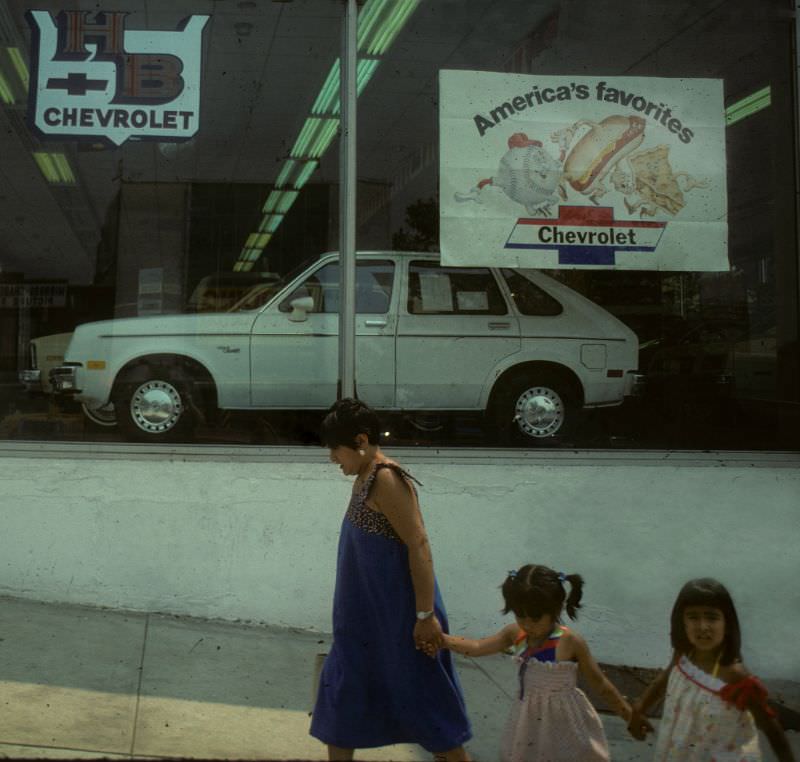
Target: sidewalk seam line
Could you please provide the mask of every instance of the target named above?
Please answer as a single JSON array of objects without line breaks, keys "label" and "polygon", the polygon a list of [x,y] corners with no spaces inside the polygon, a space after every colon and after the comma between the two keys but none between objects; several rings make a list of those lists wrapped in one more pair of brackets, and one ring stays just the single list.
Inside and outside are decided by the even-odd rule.
[{"label": "sidewalk seam line", "polygon": [[130,751],[130,756],[133,757],[135,747],[137,731],[139,710],[143,678],[144,664],[149,628],[150,614],[148,613],[145,618],[145,623],[143,640],[139,666],[138,671],[139,672],[137,686],[136,697]]}]

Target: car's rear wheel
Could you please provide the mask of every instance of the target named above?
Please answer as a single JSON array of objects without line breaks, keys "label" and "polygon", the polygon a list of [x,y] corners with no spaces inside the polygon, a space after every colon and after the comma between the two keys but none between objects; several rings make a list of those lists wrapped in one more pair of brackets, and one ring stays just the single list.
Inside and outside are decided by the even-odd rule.
[{"label": "car's rear wheel", "polygon": [[574,431],[580,411],[577,391],[574,384],[564,376],[548,369],[539,371],[533,370],[525,374],[510,379],[499,391],[493,405],[491,416],[501,443],[507,444],[536,446],[552,444],[562,440]]},{"label": "car's rear wheel", "polygon": [[196,418],[191,394],[192,382],[180,370],[158,366],[146,366],[143,371],[140,367],[117,382],[113,399],[120,429],[126,437],[140,441],[182,441],[192,432]]}]

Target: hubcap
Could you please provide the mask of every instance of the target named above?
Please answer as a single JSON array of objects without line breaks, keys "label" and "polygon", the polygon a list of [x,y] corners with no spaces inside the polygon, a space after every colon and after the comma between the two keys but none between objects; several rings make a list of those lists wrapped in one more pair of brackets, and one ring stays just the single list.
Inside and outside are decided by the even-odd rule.
[{"label": "hubcap", "polygon": [[514,419],[521,432],[529,437],[540,438],[554,435],[561,427],[564,421],[565,414],[563,401],[556,391],[548,387],[536,386],[526,390],[518,397],[514,411]]},{"label": "hubcap", "polygon": [[133,394],[130,405],[131,417],[138,428],[149,433],[165,433],[176,425],[183,411],[183,406],[180,394],[176,388],[168,382],[160,380],[151,380],[139,386]]}]

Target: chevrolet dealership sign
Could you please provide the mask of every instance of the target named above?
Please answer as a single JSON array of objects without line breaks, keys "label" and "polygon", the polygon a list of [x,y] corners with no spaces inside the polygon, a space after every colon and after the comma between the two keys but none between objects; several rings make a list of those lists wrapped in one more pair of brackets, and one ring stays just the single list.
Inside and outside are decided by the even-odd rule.
[{"label": "chevrolet dealership sign", "polygon": [[721,271],[728,270],[725,126],[722,80],[707,79],[521,75],[458,70],[440,72],[440,219],[442,261],[454,265],[506,265],[510,267]]},{"label": "chevrolet dealership sign", "polygon": [[35,129],[44,137],[106,139],[118,145],[129,139],[154,139],[164,142],[186,140],[198,131],[202,32],[210,16],[196,14],[184,20],[175,31],[126,30],[126,12],[89,12],[77,10],[63,10],[54,18],[49,12],[33,10],[26,14],[32,30],[32,74],[29,117]]}]

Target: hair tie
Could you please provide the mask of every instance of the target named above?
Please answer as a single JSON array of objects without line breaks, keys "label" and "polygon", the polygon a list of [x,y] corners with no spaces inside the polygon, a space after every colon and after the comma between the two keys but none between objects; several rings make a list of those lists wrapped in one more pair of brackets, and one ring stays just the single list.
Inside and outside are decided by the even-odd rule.
[{"label": "hair tie", "polygon": [[561,583],[563,583],[567,580],[567,576],[566,574],[562,572],[558,572],[558,578]]},{"label": "hair tie", "polygon": [[513,580],[515,579],[517,575],[517,571],[515,570],[509,570],[507,574],[509,578]]}]

